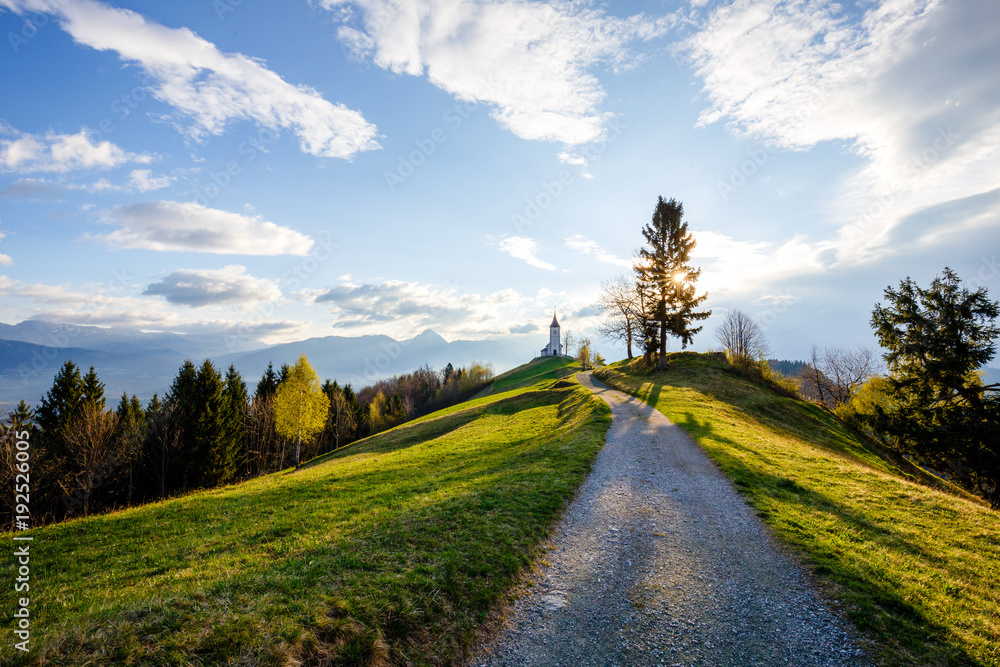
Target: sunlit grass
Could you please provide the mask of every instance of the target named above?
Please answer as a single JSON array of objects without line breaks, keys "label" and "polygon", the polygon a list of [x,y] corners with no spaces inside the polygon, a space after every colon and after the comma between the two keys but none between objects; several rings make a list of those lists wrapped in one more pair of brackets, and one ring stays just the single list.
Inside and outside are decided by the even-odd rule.
[{"label": "sunlit grass", "polygon": [[[124,665],[448,664],[463,653],[488,611],[501,600],[588,471],[611,419],[605,405],[577,384],[554,387],[560,368],[524,388],[467,404],[369,438],[311,463],[298,472],[285,471],[239,485],[32,531],[32,652],[25,657],[3,648],[3,665],[75,664]],[[13,593],[5,586],[3,608],[13,610]],[[11,578],[12,564],[7,551],[3,571]]]},{"label": "sunlit grass", "polygon": [[782,541],[795,547],[870,644],[874,656],[888,665],[1000,665],[1000,516],[979,503],[920,484],[868,449],[850,430],[817,406],[781,397],[733,372],[724,361],[690,353],[675,355],[668,370],[647,375],[620,363],[600,374],[606,382],[640,397],[686,430],[733,481],[752,506]]}]

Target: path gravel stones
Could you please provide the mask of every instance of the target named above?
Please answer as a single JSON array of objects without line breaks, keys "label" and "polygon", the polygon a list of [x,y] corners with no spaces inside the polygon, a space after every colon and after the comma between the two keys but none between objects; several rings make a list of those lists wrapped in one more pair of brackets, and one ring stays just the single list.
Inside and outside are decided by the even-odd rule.
[{"label": "path gravel stones", "polygon": [[625,665],[798,666],[867,664],[856,640],[811,588],[801,568],[780,551],[772,537],[702,450],[679,428],[654,409],[581,373],[578,380],[610,405],[614,421],[592,471],[554,533],[545,559],[549,564],[532,575],[530,592],[515,604],[507,624],[476,652],[470,666],[561,665],[569,667]]}]

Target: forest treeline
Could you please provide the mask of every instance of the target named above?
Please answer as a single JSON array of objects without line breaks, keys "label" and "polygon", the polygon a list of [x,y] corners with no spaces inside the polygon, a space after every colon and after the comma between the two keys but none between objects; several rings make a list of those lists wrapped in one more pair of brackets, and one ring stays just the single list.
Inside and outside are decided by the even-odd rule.
[{"label": "forest treeline", "polygon": [[[295,442],[276,429],[275,401],[282,383],[290,376],[287,364],[276,371],[270,363],[252,391],[232,365],[223,373],[207,358],[201,365],[185,360],[164,396],[155,395],[145,405],[134,395],[125,394],[112,406],[93,367],[84,373],[70,360],[62,366],[40,404],[33,408],[22,400],[13,412],[0,416],[1,434],[0,487],[13,489],[19,464],[17,441],[30,443],[30,501],[17,509],[13,496],[4,494],[0,505],[7,516],[22,514],[18,509],[30,509],[31,526],[141,504],[199,489],[211,488],[282,470],[295,463]],[[316,438],[303,444],[303,460],[321,454],[419,416],[466,400],[493,380],[492,366],[475,362],[466,367],[447,366],[439,372],[427,366],[412,372],[383,380],[355,392],[351,385],[328,380],[321,386],[329,405],[325,423]]]}]

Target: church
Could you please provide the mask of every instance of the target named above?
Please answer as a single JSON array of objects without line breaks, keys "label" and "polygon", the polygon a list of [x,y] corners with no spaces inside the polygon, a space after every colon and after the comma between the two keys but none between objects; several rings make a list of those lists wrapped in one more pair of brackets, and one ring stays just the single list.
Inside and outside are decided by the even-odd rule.
[{"label": "church", "polygon": [[563,354],[562,345],[560,341],[560,327],[554,311],[552,322],[550,326],[550,331],[549,342],[547,346],[541,349],[540,356],[558,356]]}]

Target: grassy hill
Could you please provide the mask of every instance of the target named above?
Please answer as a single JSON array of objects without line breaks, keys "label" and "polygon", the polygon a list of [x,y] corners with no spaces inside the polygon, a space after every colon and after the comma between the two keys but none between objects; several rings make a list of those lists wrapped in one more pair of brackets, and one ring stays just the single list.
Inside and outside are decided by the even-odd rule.
[{"label": "grassy hill", "polygon": [[[559,379],[575,369],[570,360],[547,360],[506,374],[490,395],[405,424],[313,461],[298,472],[286,471],[240,484],[114,513],[33,530],[31,569],[32,653],[12,652],[9,636],[0,656],[1,665],[130,665],[447,664],[465,651],[482,619],[500,602],[588,471],[611,421],[606,405],[572,380]],[[8,618],[14,606],[14,592],[5,584],[1,600]],[[7,548],[3,557],[5,582],[14,581],[14,563]]]},{"label": "grassy hill", "polygon": [[672,354],[667,370],[645,374],[638,364],[616,364],[597,375],[605,382],[641,398],[686,430],[731,479],[776,535],[811,565],[817,581],[868,639],[872,653],[886,665],[1000,665],[1000,587],[995,583],[1000,569],[1000,516],[969,496],[930,488],[868,447],[831,415],[815,405],[778,396],[768,388],[739,376],[724,360],[694,353]]}]

